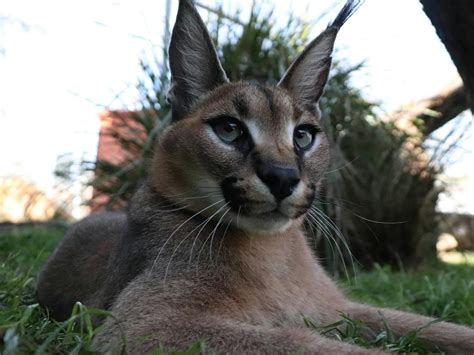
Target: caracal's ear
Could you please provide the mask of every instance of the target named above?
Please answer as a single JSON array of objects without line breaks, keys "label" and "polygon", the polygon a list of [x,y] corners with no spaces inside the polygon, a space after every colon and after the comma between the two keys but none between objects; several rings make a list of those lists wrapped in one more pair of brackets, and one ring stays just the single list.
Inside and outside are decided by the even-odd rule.
[{"label": "caracal's ear", "polygon": [[328,78],[334,44],[338,31],[347,20],[359,7],[364,0],[348,0],[334,21],[316,38],[310,43],[291,65],[281,80],[278,85],[288,89],[299,102],[303,106],[312,110],[314,108],[322,94]]},{"label": "caracal's ear", "polygon": [[192,0],[180,0],[176,21],[173,30],[169,50],[169,55],[172,85],[169,94],[168,98],[172,106],[173,120],[179,120],[188,113],[194,103],[202,96],[219,85],[229,81],[219,61],[217,53],[206,28],[194,5]]}]

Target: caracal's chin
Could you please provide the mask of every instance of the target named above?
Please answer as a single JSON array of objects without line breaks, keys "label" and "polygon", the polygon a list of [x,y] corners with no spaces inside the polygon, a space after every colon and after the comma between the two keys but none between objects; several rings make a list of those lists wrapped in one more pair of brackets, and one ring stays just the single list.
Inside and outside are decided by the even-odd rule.
[{"label": "caracal's chin", "polygon": [[292,219],[288,217],[277,211],[267,213],[255,215],[240,215],[239,217],[235,216],[234,220],[234,224],[237,228],[250,233],[255,233],[264,235],[278,233],[283,232],[289,228],[293,221]]}]

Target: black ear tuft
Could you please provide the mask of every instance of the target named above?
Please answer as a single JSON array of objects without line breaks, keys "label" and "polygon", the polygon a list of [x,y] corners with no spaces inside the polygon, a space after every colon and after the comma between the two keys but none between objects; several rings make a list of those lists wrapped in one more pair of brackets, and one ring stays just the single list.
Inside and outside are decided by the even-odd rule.
[{"label": "black ear tuft", "polygon": [[348,19],[362,4],[364,0],[348,0],[337,16],[319,36],[310,43],[291,65],[280,81],[279,85],[289,90],[302,106],[312,109],[316,105],[324,90],[325,85],[327,81],[332,57],[332,53],[335,39],[339,30]]},{"label": "black ear tuft", "polygon": [[335,19],[327,26],[330,27],[334,27],[340,29],[344,24],[359,8],[359,7],[363,4],[364,0],[348,0]]}]

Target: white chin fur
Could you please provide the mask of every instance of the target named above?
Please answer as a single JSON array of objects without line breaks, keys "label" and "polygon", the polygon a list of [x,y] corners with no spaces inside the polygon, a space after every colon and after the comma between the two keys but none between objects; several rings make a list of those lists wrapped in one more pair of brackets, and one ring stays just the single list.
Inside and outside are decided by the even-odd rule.
[{"label": "white chin fur", "polygon": [[284,232],[291,225],[292,221],[290,218],[284,218],[283,216],[280,218],[267,218],[243,216],[239,216],[238,221],[236,218],[235,226],[238,228],[247,232],[261,234],[268,234],[280,232]]}]

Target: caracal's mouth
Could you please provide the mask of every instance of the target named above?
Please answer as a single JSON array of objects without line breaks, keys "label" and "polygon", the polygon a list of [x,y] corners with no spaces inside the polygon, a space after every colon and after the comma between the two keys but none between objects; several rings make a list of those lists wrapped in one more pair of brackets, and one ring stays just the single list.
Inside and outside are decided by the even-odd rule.
[{"label": "caracal's mouth", "polygon": [[277,208],[274,208],[266,212],[260,213],[249,213],[235,212],[234,213],[233,223],[236,227],[245,231],[260,234],[266,234],[285,231],[291,224],[293,220],[282,212]]}]

